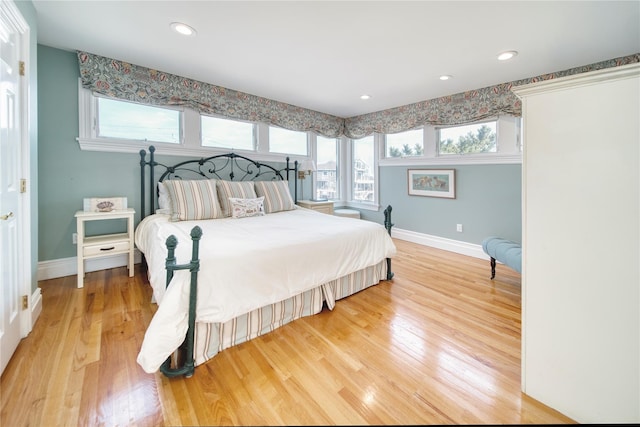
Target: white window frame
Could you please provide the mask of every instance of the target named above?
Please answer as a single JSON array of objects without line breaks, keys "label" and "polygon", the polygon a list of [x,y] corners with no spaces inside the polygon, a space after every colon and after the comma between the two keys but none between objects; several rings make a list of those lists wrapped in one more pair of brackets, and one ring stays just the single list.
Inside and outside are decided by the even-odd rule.
[{"label": "white window frame", "polygon": [[[193,157],[207,157],[219,154],[228,153],[229,149],[217,147],[205,147],[201,145],[201,130],[200,113],[189,108],[176,107],[181,113],[181,127],[180,144],[97,137],[95,127],[97,111],[97,97],[89,90],[82,87],[80,78],[78,80],[79,120],[79,135],[77,139],[81,150],[93,151],[127,153],[138,153],[142,150],[147,150],[151,144],[156,148],[156,154]],[[275,162],[284,162],[288,156],[292,167],[294,160],[300,162],[306,159],[313,159],[310,140],[311,132],[307,132],[307,150],[309,154],[305,156],[285,153],[270,153],[269,148],[269,125],[265,123],[254,123],[255,144],[256,150],[247,150],[233,149],[235,153],[246,156],[256,161]]]},{"label": "white window frame", "polygon": [[[338,194],[338,197],[334,199],[328,199],[338,206],[343,206],[343,195],[345,194],[343,186],[343,169],[342,171],[343,158],[342,147],[344,138],[336,137],[336,164],[337,162],[336,171],[337,177],[336,190]],[[310,156],[318,167],[317,146],[317,140],[318,136],[314,133],[310,133],[309,138],[310,146],[309,148]],[[313,175],[312,188],[314,198],[317,194],[317,172],[311,175]],[[327,138],[331,140],[335,138]]]},{"label": "white window frame", "polygon": [[[294,132],[306,134],[306,139],[305,137],[306,145],[306,149],[307,155],[298,154],[294,154],[295,156],[305,158],[315,158],[311,154],[311,145],[310,140],[311,140],[310,136],[311,132],[296,131],[282,128],[274,125],[268,125],[267,133],[269,136],[268,138],[270,139],[270,128],[277,129],[282,129],[287,132]],[[288,154],[282,152],[272,151],[269,144],[269,152],[272,154]]]},{"label": "white window frame", "polygon": [[341,138],[342,146],[340,152],[344,160],[340,162],[339,172],[342,179],[341,184],[342,203],[335,206],[346,206],[364,210],[379,211],[380,207],[379,188],[379,180],[380,150],[384,151],[384,136],[374,132],[374,162],[373,166],[374,180],[374,200],[370,202],[357,201],[353,199],[353,143],[354,139]]},{"label": "white window frame", "polygon": [[479,122],[497,121],[496,132],[496,152],[488,153],[464,154],[460,155],[450,154],[441,155],[438,153],[437,126],[425,125],[423,134],[424,140],[424,150],[422,156],[397,157],[386,157],[385,147],[383,143],[379,154],[380,158],[379,166],[417,166],[450,165],[495,164],[522,164],[521,137],[521,118],[513,116],[504,115],[496,118]]},{"label": "white window frame", "polygon": [[[199,114],[198,124],[199,128],[199,139],[198,143],[201,148],[206,149],[211,149],[224,151],[229,152],[229,151],[248,152],[256,152],[258,147],[257,134],[257,127],[256,123],[244,120],[231,119],[224,117],[220,115],[208,114]],[[254,148],[253,150],[249,150],[243,149],[222,147],[210,146],[206,146],[202,145],[203,141],[202,140],[203,137],[202,132],[202,117],[209,117],[211,118],[238,122],[242,123],[251,124],[253,128],[252,131],[252,139],[251,144]]]},{"label": "white window frame", "polygon": [[[387,153],[388,134],[382,134],[382,158],[394,159],[399,158],[419,158],[424,156],[424,149],[425,139],[424,135],[425,131],[425,126],[420,126],[415,128],[404,131],[407,132],[418,130],[422,130],[423,144],[422,148],[423,152],[423,155],[401,156],[397,157],[389,156]],[[399,132],[399,134],[405,132]]]},{"label": "white window frame", "polygon": [[178,113],[178,117],[177,142],[162,142],[158,140],[136,138],[135,140],[151,144],[164,143],[175,145],[180,143],[183,135],[183,109],[174,107],[161,106],[138,104],[133,102],[120,100],[107,97],[94,96],[92,100],[92,111],[95,111],[92,123],[93,125],[91,130],[93,138],[111,141],[122,140],[129,140],[128,138],[115,136],[101,136],[99,133],[103,125],[100,115],[101,107],[101,101],[113,101],[117,103],[124,103],[130,106],[137,106],[149,112],[153,110],[168,112]]}]

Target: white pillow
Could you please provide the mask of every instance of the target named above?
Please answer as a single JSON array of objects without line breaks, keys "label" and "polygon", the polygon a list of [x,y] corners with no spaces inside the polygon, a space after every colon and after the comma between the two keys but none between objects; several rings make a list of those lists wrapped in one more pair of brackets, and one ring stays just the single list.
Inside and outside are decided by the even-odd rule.
[{"label": "white pillow", "polygon": [[261,216],[265,215],[264,206],[264,197],[260,197],[258,198],[251,199],[233,198],[229,198],[231,209],[231,216],[234,218],[240,218],[257,216]]},{"label": "white pillow", "polygon": [[170,202],[169,198],[167,194],[166,188],[163,182],[158,182],[158,210],[170,209]]}]

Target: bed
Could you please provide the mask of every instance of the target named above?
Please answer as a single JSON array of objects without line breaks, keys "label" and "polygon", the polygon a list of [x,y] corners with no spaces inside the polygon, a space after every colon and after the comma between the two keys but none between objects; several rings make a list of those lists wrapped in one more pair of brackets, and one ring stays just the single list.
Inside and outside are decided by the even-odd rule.
[{"label": "bed", "polygon": [[[385,226],[369,221],[329,215],[297,206],[289,188],[289,173],[297,174],[297,161],[292,168],[288,157],[282,170],[233,153],[185,161],[171,166],[162,165],[154,159],[154,147],[149,147],[149,161],[145,149],[140,152],[142,218],[135,231],[135,243],[143,255],[143,263],[158,307],[146,332],[137,361],[147,373],[160,371],[167,376],[193,375],[195,367],[209,360],[222,350],[258,337],[301,317],[317,314],[326,306],[331,311],[339,300],[392,277],[391,259],[397,251],[391,238],[391,206],[385,209]],[[144,205],[149,195],[148,210]]]}]

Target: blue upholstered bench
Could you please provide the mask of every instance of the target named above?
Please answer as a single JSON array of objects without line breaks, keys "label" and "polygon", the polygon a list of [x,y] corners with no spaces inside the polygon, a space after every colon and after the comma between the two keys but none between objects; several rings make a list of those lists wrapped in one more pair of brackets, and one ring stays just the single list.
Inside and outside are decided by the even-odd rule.
[{"label": "blue upholstered bench", "polygon": [[508,266],[521,274],[522,256],[521,244],[503,238],[491,236],[484,239],[482,243],[482,247],[485,253],[491,257],[491,279],[494,279],[495,275],[495,270],[496,260]]}]

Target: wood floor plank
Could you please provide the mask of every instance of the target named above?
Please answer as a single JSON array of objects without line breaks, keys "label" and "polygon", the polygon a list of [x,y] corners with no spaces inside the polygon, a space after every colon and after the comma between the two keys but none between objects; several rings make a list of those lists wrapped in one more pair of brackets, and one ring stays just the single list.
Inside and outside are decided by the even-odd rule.
[{"label": "wood floor plank", "polygon": [[0,380],[0,426],[112,426],[244,425],[415,424],[568,424],[574,421],[521,393],[521,311],[520,274],[498,264],[495,279],[491,281],[489,262],[396,239],[398,254],[393,261],[394,278],[337,302],[333,311],[325,309],[317,315],[296,320],[264,336],[223,351],[197,369],[193,378],[167,378],[159,373],[146,374],[135,361],[147,327],[156,311],[146,275],[137,264],[135,276],[130,278],[125,267],[86,273],[84,289],[77,289],[75,275],[40,282],[44,307],[32,333],[20,343]]}]

